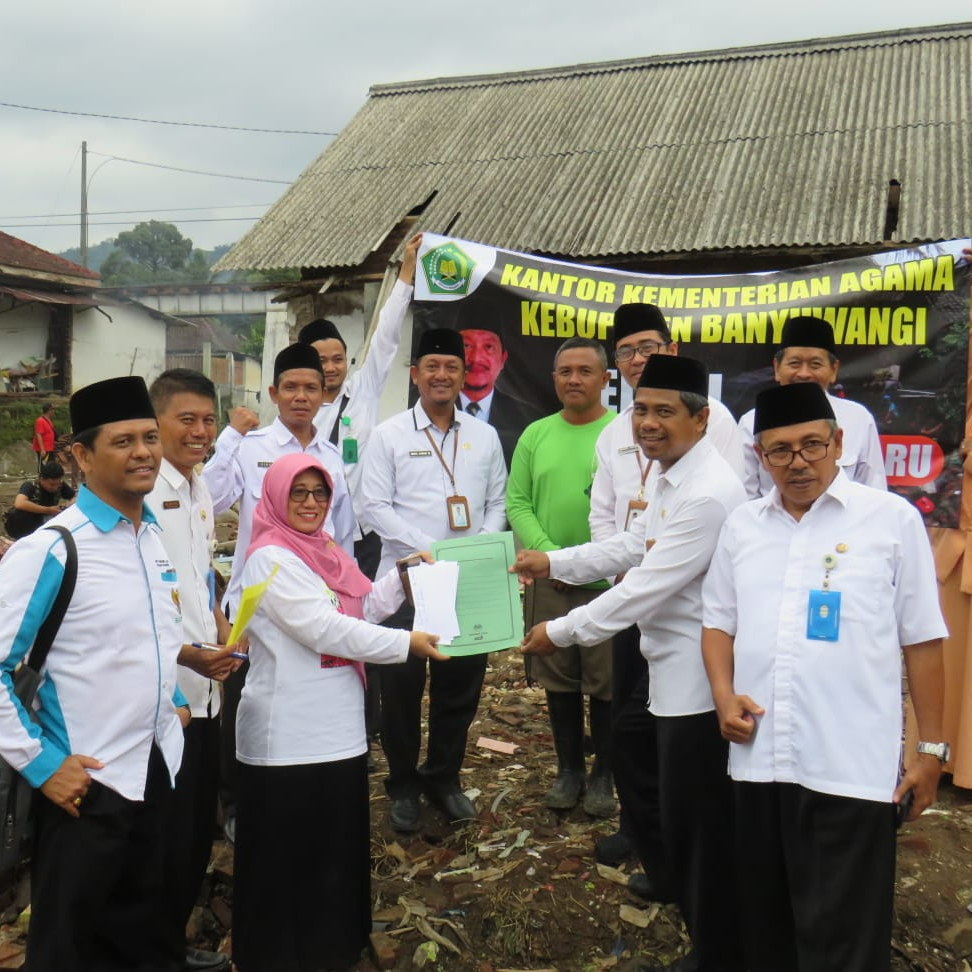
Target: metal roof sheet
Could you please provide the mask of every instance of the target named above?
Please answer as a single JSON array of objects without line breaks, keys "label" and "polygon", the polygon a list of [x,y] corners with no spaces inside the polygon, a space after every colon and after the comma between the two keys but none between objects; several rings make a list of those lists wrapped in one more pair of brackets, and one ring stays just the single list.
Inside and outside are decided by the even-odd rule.
[{"label": "metal roof sheet", "polygon": [[217,268],[358,267],[410,211],[431,199],[415,226],[502,247],[590,260],[634,254],[667,254],[740,248],[865,245],[882,243],[889,180],[903,184],[896,242],[962,237],[972,225],[972,22],[939,27],[472,77],[436,79],[373,87],[361,110],[261,220],[219,263]]}]

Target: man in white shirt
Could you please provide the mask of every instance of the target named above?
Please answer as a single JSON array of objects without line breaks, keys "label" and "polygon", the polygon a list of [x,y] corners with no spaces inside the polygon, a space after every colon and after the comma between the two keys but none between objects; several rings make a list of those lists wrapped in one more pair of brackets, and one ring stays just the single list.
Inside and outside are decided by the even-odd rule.
[{"label": "man in white shirt", "polygon": [[[943,683],[941,641],[946,632],[938,604],[936,574],[921,516],[903,498],[850,481],[840,462],[843,438],[828,397],[816,383],[783,385],[763,392],[757,398],[754,429],[763,467],[775,485],[766,497],[736,509],[726,521],[703,588],[704,618],[702,649],[722,734],[731,742],[729,765],[737,810],[735,821],[741,878],[731,892],[739,898],[750,972],[776,972],[783,969],[819,972],[886,972],[890,967],[896,811],[913,820],[932,802],[948,748],[942,737]],[[921,742],[904,776],[899,780],[902,728],[901,683],[902,651]]]},{"label": "man in white shirt", "polygon": [[[826,393],[836,380],[840,368],[832,326],[822,318],[801,315],[789,318],[784,325],[781,337],[781,344],[774,357],[774,379],[781,385],[796,383],[815,383]],[[828,394],[828,400],[843,433],[843,449],[839,463],[851,480],[880,489],[887,488],[883,454],[877,429],[873,417],[862,404]],[[768,495],[773,485],[772,478],[761,463],[756,451],[752,450],[754,410],[750,410],[741,417],[739,424],[746,445],[745,456],[746,466],[744,483],[751,498]]]},{"label": "man in white shirt", "polygon": [[[592,602],[560,618],[534,626],[523,641],[524,653],[550,654],[563,644],[596,644],[637,622],[642,634],[641,647],[649,665],[650,693],[640,686],[632,692],[614,723],[615,782],[622,801],[629,808],[635,846],[659,901],[674,898],[679,905],[695,950],[667,968],[681,972],[740,972],[744,969],[733,895],[724,890],[736,886],[733,867],[730,790],[725,772],[727,746],[721,738],[699,650],[702,614],[701,586],[719,531],[728,513],[746,499],[742,484],[706,436],[708,375],[703,363],[687,357],[652,355],[645,364],[634,399],[633,429],[644,455],[661,469],[639,534],[628,530],[603,541],[550,552],[520,551],[514,567],[526,579],[549,576],[571,583],[624,573],[622,581]],[[644,761],[657,761],[658,792],[645,792]],[[656,972],[661,966],[641,965],[638,972]]]},{"label": "man in white shirt", "polygon": [[[595,446],[596,470],[592,486],[589,521],[593,541],[605,540],[633,526],[638,517],[643,515],[659,471],[658,465],[645,458],[632,433],[633,401],[621,411],[617,420],[601,433]],[[613,325],[614,357],[619,373],[628,386],[635,389],[648,359],[655,354],[678,355],[678,343],[672,341],[669,325],[660,309],[651,303],[621,304],[615,312]],[[640,647],[640,633],[634,625],[614,636],[612,651],[612,707],[616,716],[639,682],[645,690],[648,683],[641,680],[647,669]],[[744,471],[744,440],[730,411],[717,399],[709,397],[709,417],[706,436],[741,479]],[[618,864],[632,852],[628,812],[622,800],[618,832],[595,841],[595,854],[603,863]],[[644,875],[637,873],[631,876],[630,889],[641,896],[648,896],[653,892]],[[646,776],[645,786],[658,786],[649,776],[658,769],[646,760],[641,769]]]},{"label": "man in white shirt", "polygon": [[[239,523],[231,577],[222,606],[230,620],[235,614],[241,594],[242,568],[250,540],[253,512],[260,498],[263,476],[277,457],[303,451],[317,458],[333,477],[334,491],[325,529],[345,551],[352,555],[356,523],[340,454],[315,425],[324,391],[324,376],[318,352],[312,346],[297,343],[283,349],[275,358],[273,382],[268,391],[278,410],[278,417],[268,426],[256,429],[256,416],[246,408],[233,409],[230,423],[217,438],[214,454],[202,470],[202,478],[211,495],[215,514],[223,513],[239,500]],[[221,735],[221,794],[225,831],[232,840],[234,821],[233,773],[235,764],[235,715],[246,674],[246,664],[225,681]]]},{"label": "man in white shirt", "polygon": [[[490,425],[467,417],[454,406],[465,374],[463,341],[455,331],[435,329],[423,333],[410,377],[420,393],[416,405],[379,425],[372,437],[362,473],[363,515],[381,536],[383,553],[378,577],[395,568],[397,560],[442,539],[501,531],[506,527],[505,508],[506,467],[497,433]],[[453,820],[475,817],[475,808],[458,786],[468,729],[477,711],[487,656],[475,655],[438,662],[411,657],[405,664],[386,666],[382,673],[382,745],[390,767],[385,786],[392,801],[391,821],[394,828],[405,833],[419,828],[421,811],[419,799],[422,790]],[[429,664],[429,731],[426,761],[417,766],[421,739],[421,703]],[[391,627],[411,627],[412,612],[406,607],[385,622]]]},{"label": "man in white shirt", "polygon": [[13,693],[12,673],[31,647],[59,589],[65,569],[66,550],[60,536],[44,528],[17,542],[0,562],[0,752],[38,792],[35,804],[35,837],[31,865],[31,918],[27,944],[27,965],[39,972],[129,971],[169,972],[162,911],[163,829],[174,779],[180,765],[188,709],[175,681],[182,626],[176,576],[162,544],[154,515],[143,501],[154,485],[162,452],[153,407],[142,378],[124,377],[93,383],[73,394],[70,403],[74,457],[86,477],[76,503],[51,521],[70,530],[77,546],[78,581],[46,660],[32,718]]},{"label": "man in white shirt", "polygon": [[[315,423],[321,435],[341,452],[348,487],[356,514],[362,507],[360,485],[362,464],[368,440],[378,421],[379,402],[399,348],[401,329],[412,297],[418,251],[423,237],[420,232],[406,243],[398,279],[380,312],[364,361],[349,379],[347,346],[337,327],[329,320],[317,319],[302,327],[297,336],[298,343],[309,344],[318,351],[324,375],[323,399]],[[361,526],[354,547],[354,554],[361,570],[374,580],[380,557],[380,540],[371,529]]]},{"label": "man in white shirt", "polygon": [[187,947],[185,930],[210,860],[216,813],[219,773],[220,682],[241,663],[231,657],[233,646],[212,650],[195,647],[193,643],[213,645],[227,637],[230,628],[216,602],[212,557],[215,541],[214,518],[211,497],[195,466],[203,462],[216,436],[216,390],[211,380],[199,372],[187,369],[174,369],[161,373],[149,390],[158,421],[163,454],[155,487],[146,500],[162,527],[162,540],[179,580],[180,605],[183,617],[183,643],[179,655],[178,684],[194,716],[185,731],[183,757],[167,821],[165,867],[165,910],[174,964],[193,970],[215,970],[229,967],[229,956]]}]

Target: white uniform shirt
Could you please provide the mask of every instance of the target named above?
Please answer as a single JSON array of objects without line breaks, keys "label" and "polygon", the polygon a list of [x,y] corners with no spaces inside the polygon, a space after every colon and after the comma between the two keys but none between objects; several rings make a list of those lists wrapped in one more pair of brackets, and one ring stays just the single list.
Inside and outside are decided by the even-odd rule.
[{"label": "white uniform shirt", "polygon": [[[506,467],[498,435],[492,426],[455,411],[451,428],[445,434],[432,423],[419,403],[378,426],[372,438],[363,470],[362,488],[365,504],[363,516],[382,538],[383,554],[378,576],[391,569],[397,559],[428,547],[436,540],[502,531],[506,526],[505,507]],[[445,499],[455,494],[466,497],[469,506],[470,528],[461,532],[450,529]],[[455,443],[458,436],[454,473],[454,486],[427,437],[426,429],[451,469]]]},{"label": "white uniform shirt", "polygon": [[[618,419],[602,431],[595,446],[596,471],[591,493],[590,525],[592,540],[606,539],[623,530],[628,519],[629,500],[651,496],[659,470],[657,463],[652,463],[651,467],[633,438],[632,424],[633,402],[619,413]],[[706,436],[741,480],[744,474],[744,442],[737,423],[727,408],[717,399],[709,398],[710,413]],[[642,476],[647,470],[647,477],[642,491]]]},{"label": "white uniform shirt", "polygon": [[412,286],[398,279],[381,310],[364,361],[344,384],[333,402],[322,404],[315,423],[325,441],[330,441],[343,397],[347,394],[348,402],[344,409],[339,427],[338,450],[342,451],[342,443],[349,436],[357,441],[358,462],[344,464],[345,475],[356,512],[362,507],[360,486],[362,459],[369,438],[378,421],[379,402],[399,348],[401,329],[413,292]]},{"label": "white uniform shirt", "polygon": [[[842,471],[799,522],[782,508],[778,491],[735,510],[726,523],[703,588],[704,625],[734,636],[734,689],[764,707],[752,743],[730,745],[730,773],[738,781],[796,783],[822,793],[888,802],[897,783],[902,733],[901,646],[945,637],[930,546],[919,513],[900,497],[851,482]],[[807,639],[808,591],[822,588],[825,555],[833,555],[838,561],[830,576],[830,589],[841,592],[839,636],[836,642]]]},{"label": "white uniform shirt", "polygon": [[[213,594],[212,557],[215,541],[213,505],[207,487],[196,471],[189,480],[169,462],[163,458],[154,489],[146,498],[146,503],[152,510],[162,530],[162,540],[179,580],[179,592],[183,621],[183,643],[199,642],[215,643],[218,637],[216,622],[213,612]],[[178,669],[178,685],[189,704],[193,718],[213,718],[219,713],[220,695],[218,683],[181,664]]]},{"label": "white uniform shirt", "polygon": [[76,503],[49,521],[71,529],[79,552],[76,588],[48,656],[35,705],[39,726],[31,722],[13,696],[11,672],[31,647],[38,628],[54,600],[63,575],[65,548],[61,536],[43,528],[13,544],[0,563],[0,753],[36,788],[46,781],[69,754],[84,754],[103,761],[104,769],[88,771],[91,777],[131,801],[143,800],[151,746],[157,741],[173,782],[181,762],[184,735],[173,703],[184,704],[176,683],[177,656],[184,639],[176,578],[151,511],[146,507],[137,533],[128,519],[82,486]]},{"label": "white uniform shirt", "polygon": [[354,533],[356,524],[350,496],[347,489],[340,453],[326,439],[317,427],[313,441],[305,449],[278,417],[269,425],[242,435],[228,425],[217,438],[214,454],[203,468],[202,477],[211,494],[215,513],[222,513],[239,500],[239,527],[230,580],[222,606],[231,613],[235,612],[242,590],[240,576],[251,534],[253,513],[262,493],[262,479],[276,458],[303,451],[320,461],[333,478],[334,490],[324,528],[348,554],[353,556]]},{"label": "white uniform shirt", "polygon": [[[353,666],[323,667],[322,654],[375,663],[403,663],[408,656],[409,631],[377,627],[338,612],[333,595],[322,579],[288,549],[268,545],[255,551],[242,570],[244,585],[255,584],[269,576],[275,563],[279,566],[248,628],[250,665],[238,711],[236,728],[237,756],[242,763],[258,765],[293,765],[334,761],[360,755],[367,750],[362,681]],[[363,600],[364,615],[370,620],[381,620],[398,608],[404,596],[397,570],[384,577]]]},{"label": "white uniform shirt", "polygon": [[[828,394],[827,398],[834,412],[838,425],[843,431],[842,455],[839,461],[840,466],[852,481],[884,490],[887,486],[883,454],[877,429],[872,415],[863,405],[848,399],[839,398]],[[755,409],[744,413],[738,423],[744,439],[746,469],[744,483],[750,499],[768,495],[773,488],[773,483],[752,447]]]},{"label": "white uniform shirt", "polygon": [[[547,635],[558,646],[598,644],[637,622],[642,634],[641,650],[648,663],[651,688],[650,711],[657,716],[679,716],[711,711],[713,704],[700,649],[702,614],[701,586],[721,527],[728,513],[746,499],[742,484],[706,436],[665,472],[660,473],[644,519],[644,536],[631,532],[616,533],[611,539],[549,552],[551,577],[575,584],[627,571],[622,581],[589,604],[574,609],[562,618],[547,622]],[[647,552],[646,542],[654,541]]]}]

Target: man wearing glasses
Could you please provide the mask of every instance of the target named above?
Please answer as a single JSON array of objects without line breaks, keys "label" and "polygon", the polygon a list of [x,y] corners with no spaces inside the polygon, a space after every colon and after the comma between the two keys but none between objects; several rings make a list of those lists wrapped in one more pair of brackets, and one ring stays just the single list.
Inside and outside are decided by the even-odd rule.
[{"label": "man wearing glasses", "polygon": [[[840,366],[832,327],[826,320],[813,316],[796,316],[788,319],[783,328],[780,346],[775,355],[773,365],[775,382],[783,386],[795,383],[815,383],[826,393],[836,380]],[[827,394],[828,400],[843,433],[842,451],[839,463],[851,480],[880,489],[887,488],[883,455],[875,422],[869,411],[859,403]],[[774,483],[754,450],[748,447],[745,451],[746,465],[744,483],[750,498],[768,495]],[[754,409],[742,415],[739,424],[747,448],[753,441]]]},{"label": "man wearing glasses", "polygon": [[[659,472],[659,466],[644,457],[632,434],[633,400],[600,435],[596,444],[596,474],[592,485],[589,523],[593,542],[605,540],[633,526],[639,517],[644,515]],[[672,340],[668,323],[659,308],[651,304],[633,303],[618,306],[614,321],[614,359],[621,376],[632,389],[636,389],[647,360],[654,355],[678,355],[678,344]],[[616,715],[647,670],[640,649],[640,636],[636,625],[614,636],[612,654],[612,706]],[[709,396],[709,417],[706,437],[742,480],[744,470],[744,441],[733,416],[721,402]],[[597,860],[614,866],[627,858],[633,850],[630,837],[631,824],[622,797],[619,832],[597,839],[595,846]],[[654,899],[666,896],[661,876],[636,873],[631,878],[630,889],[643,897]],[[646,763],[643,771],[649,775],[648,786],[653,778],[653,768]]]},{"label": "man wearing glasses", "polygon": [[[947,632],[939,609],[934,564],[920,514],[902,498],[852,482],[842,462],[844,435],[823,388],[814,382],[784,384],[759,394],[753,423],[761,466],[774,485],[764,498],[738,507],[727,518],[702,589],[703,613],[702,651],[723,738],[730,741],[729,769],[734,787],[736,846],[745,879],[736,883],[750,972],[812,969],[821,972],[888,972],[890,961],[896,817],[913,820],[932,803],[948,747],[942,736],[942,638]],[[899,778],[902,726],[901,683],[902,652],[921,741],[905,773]]]}]

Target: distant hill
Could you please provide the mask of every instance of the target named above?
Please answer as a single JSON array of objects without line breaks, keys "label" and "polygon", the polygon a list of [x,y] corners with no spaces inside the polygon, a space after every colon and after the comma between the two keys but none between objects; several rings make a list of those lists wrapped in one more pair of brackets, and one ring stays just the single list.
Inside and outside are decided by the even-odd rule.
[{"label": "distant hill", "polygon": [[[115,242],[112,237],[97,244],[88,247],[88,267],[95,271],[100,271],[101,265],[116,248]],[[231,248],[233,244],[221,244],[210,250],[202,250],[207,260],[210,267]],[[58,255],[75,263],[81,264],[80,247],[73,247],[59,253]]]}]

